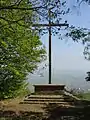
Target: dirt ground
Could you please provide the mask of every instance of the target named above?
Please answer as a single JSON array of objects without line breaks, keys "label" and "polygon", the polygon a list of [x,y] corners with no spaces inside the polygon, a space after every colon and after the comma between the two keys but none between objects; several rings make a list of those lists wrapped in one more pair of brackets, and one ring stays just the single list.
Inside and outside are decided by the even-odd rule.
[{"label": "dirt ground", "polygon": [[0,110],[7,111],[13,111],[17,113],[18,115],[19,111],[23,111],[24,113],[24,111],[33,112],[44,112],[43,107],[43,105],[37,104],[20,104],[21,101],[23,101],[23,98],[17,98],[9,100],[0,101]]}]

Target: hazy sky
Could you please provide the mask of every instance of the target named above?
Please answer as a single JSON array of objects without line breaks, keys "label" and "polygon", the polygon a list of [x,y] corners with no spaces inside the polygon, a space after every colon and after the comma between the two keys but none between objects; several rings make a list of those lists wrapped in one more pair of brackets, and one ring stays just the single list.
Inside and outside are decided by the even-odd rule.
[{"label": "hazy sky", "polygon": [[[67,42],[64,40],[61,41],[61,40],[57,38],[59,37],[56,37],[52,36],[52,65],[54,70],[63,70],[61,69],[68,70],[86,70],[84,71],[90,70],[90,61],[85,60],[84,57],[83,53],[84,47],[83,45],[79,43],[75,43],[72,41],[68,39],[68,42]],[[72,8],[72,12],[70,12],[67,16],[66,15],[64,19],[66,19],[70,25],[73,25],[82,27],[86,27],[90,28],[90,6],[86,5],[88,4],[82,3],[82,4],[78,12],[78,7],[77,9],[72,6],[72,4],[76,1],[74,0],[68,0],[73,2],[68,3],[70,4],[68,5]],[[46,35],[41,38],[44,44],[46,45],[46,46],[48,50],[48,35]]]},{"label": "hazy sky", "polygon": [[[57,37],[52,36],[52,80],[53,82],[51,83],[63,83],[67,85],[81,85],[87,88],[90,88],[90,86],[88,87],[86,86],[89,85],[85,80],[85,76],[87,71],[90,70],[90,61],[85,60],[84,57],[83,53],[84,47],[82,44],[78,43],[75,43],[71,40],[69,38],[67,42],[64,38],[62,41],[56,36]],[[77,9],[71,5],[78,5],[76,4],[75,4],[75,0],[67,0],[69,1],[68,4],[71,8],[72,12],[70,12],[66,17],[65,15],[64,20],[66,19],[68,21],[69,25],[74,25],[80,27],[85,27],[90,28],[90,6],[86,5],[88,4],[83,3],[79,9],[77,6]],[[44,70],[45,76],[43,77],[39,77],[41,76],[35,75],[29,76],[29,80],[31,84],[44,83],[48,83],[48,70],[47,68],[45,72]],[[48,51],[48,35],[45,35],[41,37],[41,39],[45,45],[47,49],[47,53]],[[71,73],[68,73],[68,71],[71,71]],[[72,72],[74,70],[77,72]],[[65,71],[66,69],[66,73]],[[64,72],[61,72],[62,71]]]}]

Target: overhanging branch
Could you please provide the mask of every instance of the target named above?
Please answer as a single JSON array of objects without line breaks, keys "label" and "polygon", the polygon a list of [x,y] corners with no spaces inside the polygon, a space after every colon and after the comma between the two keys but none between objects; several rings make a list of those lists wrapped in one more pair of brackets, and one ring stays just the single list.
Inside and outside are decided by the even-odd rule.
[{"label": "overhanging branch", "polygon": [[7,7],[13,7],[17,5],[17,6],[24,0],[17,0],[15,3]]},{"label": "overhanging branch", "polygon": [[29,8],[23,7],[16,7],[6,6],[2,6],[4,7],[0,7],[0,10],[6,10],[4,9],[9,10],[36,10],[42,8],[44,9],[48,7],[47,6],[41,7],[43,6]]},{"label": "overhanging branch", "polygon": [[0,19],[4,19],[2,20],[13,23],[23,20],[23,18],[16,20],[11,20],[4,18],[6,17],[1,17],[0,15]]}]

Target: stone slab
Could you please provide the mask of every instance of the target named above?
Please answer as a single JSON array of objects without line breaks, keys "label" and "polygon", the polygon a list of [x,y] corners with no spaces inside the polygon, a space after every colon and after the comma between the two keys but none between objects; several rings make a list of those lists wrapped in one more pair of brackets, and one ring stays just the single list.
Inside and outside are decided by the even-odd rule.
[{"label": "stone slab", "polygon": [[66,85],[58,84],[60,85],[54,84],[37,84],[32,86],[34,86],[35,93],[36,92],[43,92],[41,91],[45,92],[52,91],[50,92],[55,91],[64,90],[65,86]]}]

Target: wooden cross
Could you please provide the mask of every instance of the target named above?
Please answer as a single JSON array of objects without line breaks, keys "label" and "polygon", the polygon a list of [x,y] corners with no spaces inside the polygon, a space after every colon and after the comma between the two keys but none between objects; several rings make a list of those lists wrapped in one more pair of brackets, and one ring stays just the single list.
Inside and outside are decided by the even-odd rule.
[{"label": "wooden cross", "polygon": [[51,27],[55,27],[58,26],[58,27],[67,26],[68,28],[68,24],[67,23],[57,24],[51,23],[51,16],[50,18],[51,14],[51,9],[49,9],[49,24],[33,24],[33,27],[49,27],[49,82],[47,83],[51,84],[51,71],[52,73],[51,68],[51,35],[52,37],[51,32]]}]

